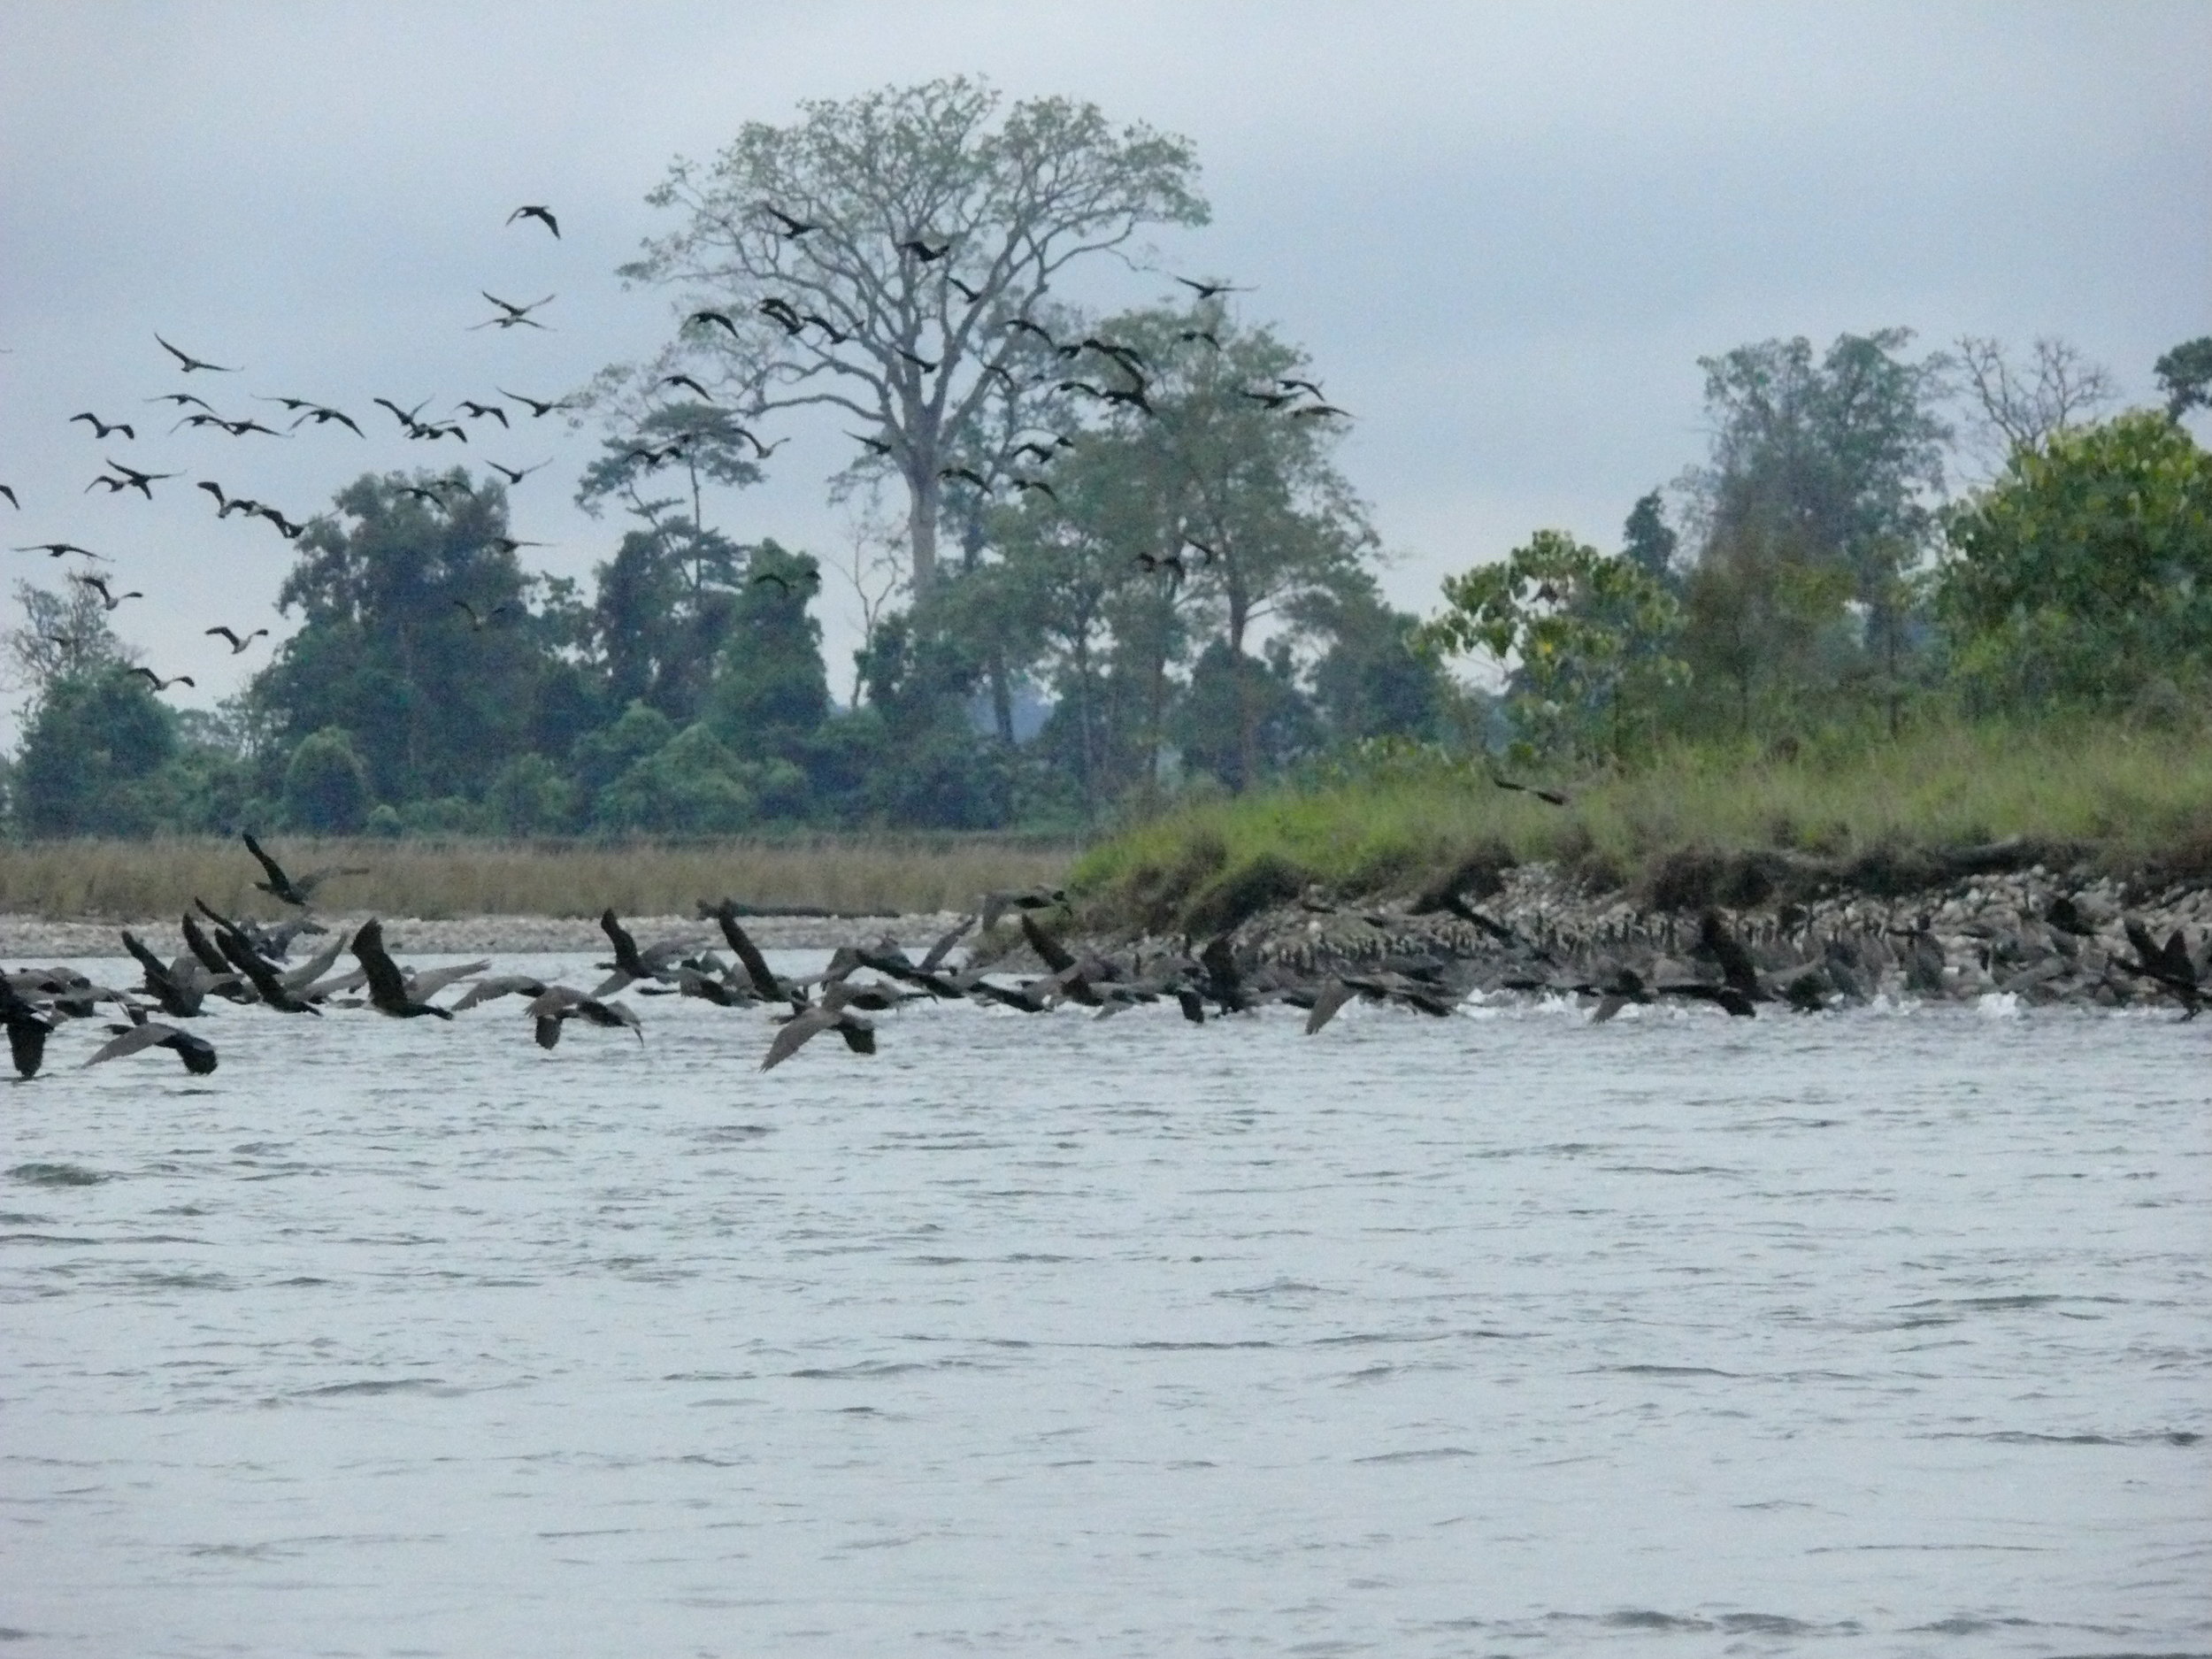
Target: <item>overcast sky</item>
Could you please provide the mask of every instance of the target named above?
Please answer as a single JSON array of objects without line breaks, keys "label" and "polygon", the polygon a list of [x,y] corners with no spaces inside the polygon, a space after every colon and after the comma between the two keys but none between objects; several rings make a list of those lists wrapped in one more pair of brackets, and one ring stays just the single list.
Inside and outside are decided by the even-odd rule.
[{"label": "overcast sky", "polygon": [[[613,268],[672,221],[642,202],[673,156],[710,157],[747,120],[788,121],[797,104],[964,72],[987,74],[1010,97],[1065,94],[1194,141],[1213,223],[1157,238],[1160,268],[1234,275],[1243,312],[1310,349],[1333,399],[1359,416],[1340,457],[1395,557],[1385,584],[1398,604],[1430,610],[1440,578],[1555,526],[1609,548],[1632,501],[1701,455],[1700,357],[1768,337],[1911,326],[1929,348],[1964,334],[2071,339],[2149,402],[2154,357],[2212,324],[2212,5],[1065,4],[161,4],[9,2],[0,27],[0,478],[22,498],[7,543],[71,539],[111,555],[135,600],[116,619],[162,672],[194,674],[201,704],[234,689],[268,644],[235,661],[200,629],[265,625],[291,551],[268,526],[218,521],[191,480],[208,476],[305,518],[363,470],[452,463],[453,449],[406,443],[369,398],[452,401],[503,387],[548,398],[667,337],[665,296],[622,289]],[[480,425],[474,450],[516,466],[554,459],[514,492],[515,534],[556,544],[524,557],[586,580],[622,529],[573,509],[573,480],[595,441],[543,420],[501,439]],[[828,417],[792,422],[772,479],[709,515],[741,541],[768,535],[836,560],[848,538],[821,483],[851,452]],[[333,426],[288,442],[170,433],[155,393],[197,390],[227,414],[276,413],[249,393],[314,396],[355,413],[370,442]],[[480,288],[522,300],[557,291],[552,332],[484,330]],[[104,456],[184,476],[142,500],[83,492]],[[822,602],[836,685],[854,640],[850,602],[833,580]],[[179,375],[153,334],[247,373]],[[1128,273],[1101,291],[1117,303],[1159,298],[1166,279]],[[502,221],[521,202],[552,204],[564,237]],[[88,410],[139,428],[103,444],[69,415]],[[52,582],[60,568],[38,554],[4,554],[10,574]]]}]

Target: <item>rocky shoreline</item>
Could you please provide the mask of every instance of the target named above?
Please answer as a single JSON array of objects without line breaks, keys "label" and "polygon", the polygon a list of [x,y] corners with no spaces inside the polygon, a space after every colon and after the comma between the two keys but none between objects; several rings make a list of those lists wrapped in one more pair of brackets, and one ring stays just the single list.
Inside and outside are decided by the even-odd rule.
[{"label": "rocky shoreline", "polygon": [[1732,906],[1719,902],[1663,907],[1630,892],[1594,890],[1554,864],[1531,864],[1486,872],[1413,899],[1368,905],[1335,902],[1317,890],[1243,919],[1228,936],[1239,960],[1258,972],[1296,976],[1428,971],[1461,992],[1600,995],[1626,971],[1640,987],[1724,983],[1727,976],[1712,932],[1741,945],[1756,973],[1760,997],[1808,1010],[1891,997],[1962,1002],[2002,994],[2031,1005],[2161,1006],[2193,1012],[2199,984],[2212,993],[2212,885],[2189,880],[2151,888],[2082,870],[2026,869],[1967,875],[1922,891],[1887,894],[1841,891]]},{"label": "rocky shoreline", "polygon": [[[1742,949],[1733,976],[1752,998],[1809,1011],[1885,998],[1965,1002],[1996,994],[2032,1006],[2166,1007],[2189,1013],[2212,988],[2212,885],[2198,879],[2150,887],[2081,868],[1986,871],[1905,892],[1776,890],[1747,903],[1742,869],[1661,895],[1598,887],[1553,864],[1468,868],[1424,894],[1362,904],[1316,889],[1256,909],[1221,936],[1255,984],[1295,985],[1343,977],[1399,991],[1603,997],[1611,990],[1640,1002],[1647,989],[1683,995],[1730,983],[1727,942]],[[608,942],[595,918],[478,916],[384,920],[389,948],[415,956],[604,953]],[[21,963],[121,956],[125,927],[165,956],[183,948],[174,918],[118,921],[0,915],[0,961]],[[764,949],[830,949],[892,939],[923,946],[963,918],[942,912],[897,916],[757,915],[743,919],[748,933]],[[1071,945],[1140,964],[1180,957],[1204,941],[1189,936],[1090,930]],[[718,944],[714,926],[693,915],[624,918],[639,941],[680,938]],[[972,939],[980,959],[1010,971],[1034,964],[1017,928]],[[357,928],[367,917],[336,913],[320,919],[332,930]]]}]

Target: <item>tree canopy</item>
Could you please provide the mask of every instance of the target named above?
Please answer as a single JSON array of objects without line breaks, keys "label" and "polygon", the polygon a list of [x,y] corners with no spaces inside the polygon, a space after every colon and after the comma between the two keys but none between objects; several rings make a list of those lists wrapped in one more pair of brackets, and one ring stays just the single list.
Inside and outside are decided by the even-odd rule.
[{"label": "tree canopy", "polygon": [[[285,747],[333,726],[350,733],[380,799],[449,795],[480,786],[510,757],[529,748],[547,639],[561,637],[563,588],[524,572],[508,529],[505,494],[496,483],[473,483],[457,470],[442,474],[365,476],[337,494],[337,512],[315,519],[297,541],[299,560],[280,590],[279,611],[298,613],[303,624],[254,685],[254,698]],[[556,600],[555,614],[531,609],[532,598]]]},{"label": "tree canopy", "polygon": [[648,200],[687,217],[622,271],[630,280],[676,290],[680,337],[650,366],[603,376],[602,396],[657,382],[676,365],[696,375],[748,423],[790,410],[819,406],[859,424],[859,438],[904,482],[914,581],[926,588],[935,574],[942,472],[980,420],[1018,349],[1002,325],[1028,312],[1074,262],[1124,246],[1146,223],[1202,224],[1207,215],[1189,143],[1137,124],[1116,131],[1094,105],[1049,96],[1002,104],[987,82],[958,77],[837,101],[808,101],[790,127],[752,122],[709,165],[680,159]]},{"label": "tree canopy", "polygon": [[150,833],[168,817],[159,774],[177,751],[176,718],[141,680],[107,666],[60,675],[45,686],[27,729],[13,775],[13,810],[18,825],[32,835],[134,835]]},{"label": "tree canopy", "polygon": [[1502,562],[1479,565],[1444,581],[1445,610],[1424,628],[1423,640],[1445,653],[1479,650],[1509,670],[1508,708],[1527,755],[1564,761],[1621,753],[1626,733],[1625,700],[1637,690],[1647,695],[1676,676],[1680,669],[1667,649],[1680,622],[1675,599],[1643,565],[1629,555],[1606,555],[1561,532],[1544,529]]},{"label": "tree canopy", "polygon": [[1148,307],[1102,320],[1085,338],[1094,368],[1077,383],[1108,392],[1141,385],[1141,403],[1093,394],[1096,423],[1052,459],[1049,490],[1025,489],[991,518],[992,537],[1002,556],[1006,626],[1033,641],[1062,693],[1064,737],[1087,802],[1134,782],[1149,788],[1165,730],[1169,670],[1185,649],[1211,634],[1220,648],[1210,672],[1224,692],[1209,703],[1231,726],[1202,745],[1205,769],[1239,787],[1263,771],[1264,706],[1275,698],[1274,682],[1251,672],[1253,629],[1271,619],[1294,627],[1302,606],[1361,588],[1377,541],[1362,503],[1334,463],[1343,415],[1308,390],[1314,371],[1303,354],[1266,328],[1238,325],[1217,298],[1187,308]]},{"label": "tree canopy", "polygon": [[2212,336],[2202,336],[2179,344],[2161,356],[2154,366],[2154,376],[2167,397],[2166,410],[2170,419],[2178,421],[2192,409],[2212,408]]},{"label": "tree canopy", "polygon": [[1818,357],[1805,337],[1757,342],[1703,360],[1711,458],[1682,477],[1699,542],[1686,591],[1686,653],[1701,684],[1725,689],[1744,727],[1761,697],[1787,710],[1858,679],[1892,687],[1909,669],[1916,647],[1912,578],[1932,548],[1952,429],[1940,410],[1950,390],[1951,361],[1940,354],[1909,359],[1910,330],[1892,327],[1863,335],[1842,334]]},{"label": "tree canopy", "polygon": [[[157,699],[97,583],[16,588],[24,618],[0,647],[31,708],[12,781],[12,823],[34,834],[284,826],[329,833],[719,835],[764,826],[1067,828],[1157,806],[1177,789],[1242,788],[1352,756],[1502,741],[1559,767],[1631,764],[1663,734],[1775,741],[1958,695],[1980,707],[2113,703],[2154,681],[2212,688],[2207,462],[2183,419],[2212,399],[2212,340],[2179,343],[2154,367],[2166,407],[2106,419],[2118,382],[2067,342],[1961,339],[1955,355],[1916,353],[1909,329],[1755,341],[1701,360],[1709,439],[1703,461],[1630,506],[1617,555],[1548,528],[1451,578],[1426,622],[1385,599],[1381,541],[1340,458],[1352,422],[1299,343],[1243,308],[1253,285],[1175,277],[1171,296],[1108,313],[1071,297],[1084,264],[1141,272],[1140,233],[1206,220],[1189,143],[1063,97],[1007,101],[984,81],[956,78],[803,105],[789,124],[749,123],[709,161],[678,160],[649,199],[674,219],[621,274],[667,301],[676,326],[650,360],[606,368],[582,396],[531,409],[595,409],[603,437],[575,483],[587,514],[621,513],[581,582],[534,573],[500,483],[462,468],[363,474],[294,536],[278,609],[295,626],[242,695],[214,711],[173,712]],[[869,504],[849,569],[748,527],[747,498],[799,418],[833,422],[858,447],[826,490]],[[849,675],[824,661],[825,570],[858,595],[864,628]],[[1455,682],[1445,657],[1488,657],[1502,695]]]},{"label": "tree canopy", "polygon": [[2111,701],[2154,679],[2200,685],[2212,669],[2212,460],[2185,429],[2158,413],[2141,411],[2053,435],[2040,449],[2020,449],[1993,488],[1953,514],[1937,592],[1939,612],[1955,644],[1961,672],[1985,695],[2025,703]]}]

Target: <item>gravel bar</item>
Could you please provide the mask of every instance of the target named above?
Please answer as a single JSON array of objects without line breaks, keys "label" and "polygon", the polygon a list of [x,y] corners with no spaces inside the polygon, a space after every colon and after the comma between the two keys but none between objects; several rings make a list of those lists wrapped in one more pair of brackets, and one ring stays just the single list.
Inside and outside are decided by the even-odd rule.
[{"label": "gravel bar", "polygon": [[[595,918],[527,916],[477,916],[440,918],[384,918],[387,943],[396,952],[426,955],[535,954],[608,949],[608,941]],[[57,920],[26,915],[0,915],[0,961],[122,956],[120,933],[127,928],[165,957],[183,949],[176,918]],[[960,918],[955,912],[868,918],[748,916],[741,921],[748,934],[764,949],[833,949],[841,944],[872,941],[887,933],[907,944],[926,946]],[[712,919],[673,916],[623,918],[624,925],[642,945],[671,937],[694,938],[719,949],[722,936]],[[328,927],[350,931],[369,918],[366,915],[334,914],[321,918]]]}]

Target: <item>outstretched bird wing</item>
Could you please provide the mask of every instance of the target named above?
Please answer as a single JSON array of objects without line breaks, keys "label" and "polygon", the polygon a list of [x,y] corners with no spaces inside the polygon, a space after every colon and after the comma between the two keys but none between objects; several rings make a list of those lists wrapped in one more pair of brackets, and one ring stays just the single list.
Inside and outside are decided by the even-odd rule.
[{"label": "outstretched bird wing", "polygon": [[772,1042],[760,1067],[763,1071],[772,1069],[789,1057],[813,1037],[837,1025],[841,1018],[840,1012],[827,1009],[816,1008],[795,1015],[785,1022]]},{"label": "outstretched bird wing", "polygon": [[1305,1034],[1311,1035],[1322,1030],[1354,995],[1354,989],[1341,977],[1330,979],[1325,987],[1315,997],[1305,1027]]},{"label": "outstretched bird wing", "polygon": [[721,927],[725,939],[745,969],[757,992],[764,1000],[784,1001],[790,995],[780,984],[757,946],[737,922],[734,904],[727,899],[710,911]]},{"label": "outstretched bird wing", "polygon": [[1019,926],[1026,941],[1049,972],[1055,974],[1064,973],[1077,967],[1076,959],[1059,941],[1033,919],[1025,910],[1018,917]]},{"label": "outstretched bird wing", "polygon": [[156,1022],[149,1022],[130,1027],[104,1045],[82,1064],[87,1067],[112,1059],[126,1056],[160,1044],[167,1038],[180,1034],[175,1027]]},{"label": "outstretched bird wing", "polygon": [[288,990],[303,993],[327,972],[345,948],[347,941],[342,933],[308,962],[282,974],[280,978]]},{"label": "outstretched bird wing", "polygon": [[534,999],[545,995],[548,988],[541,980],[526,975],[509,975],[487,978],[479,980],[452,1005],[454,1011],[462,1011],[485,1002],[512,994],[525,994]]},{"label": "outstretched bird wing", "polygon": [[291,884],[281,867],[257,841],[250,832],[242,832],[242,838],[247,849],[263,866],[269,878],[270,889],[280,897],[291,890]]},{"label": "outstretched bird wing", "polygon": [[975,916],[964,916],[956,925],[941,936],[931,947],[919,964],[919,972],[932,973],[941,967],[949,953],[975,925]]},{"label": "outstretched bird wing", "polygon": [[139,940],[127,928],[121,933],[126,948],[144,971],[148,990],[166,1002],[168,996],[174,995],[174,980],[168,968]]},{"label": "outstretched bird wing", "polygon": [[233,966],[208,939],[190,914],[187,913],[181,918],[181,934],[190,953],[216,979],[234,979]]},{"label": "outstretched bird wing", "polygon": [[620,923],[613,909],[610,907],[603,912],[600,925],[612,944],[618,967],[635,979],[652,977],[642,961],[634,938]]}]

